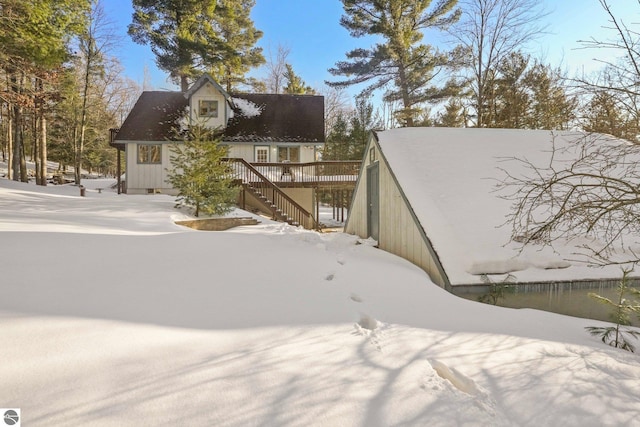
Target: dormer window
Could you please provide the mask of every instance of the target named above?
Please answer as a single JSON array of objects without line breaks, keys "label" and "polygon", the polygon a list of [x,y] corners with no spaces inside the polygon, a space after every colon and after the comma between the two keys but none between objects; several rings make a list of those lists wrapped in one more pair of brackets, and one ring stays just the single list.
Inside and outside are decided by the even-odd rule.
[{"label": "dormer window", "polygon": [[207,117],[218,118],[218,100],[199,100],[199,116],[203,117]]}]

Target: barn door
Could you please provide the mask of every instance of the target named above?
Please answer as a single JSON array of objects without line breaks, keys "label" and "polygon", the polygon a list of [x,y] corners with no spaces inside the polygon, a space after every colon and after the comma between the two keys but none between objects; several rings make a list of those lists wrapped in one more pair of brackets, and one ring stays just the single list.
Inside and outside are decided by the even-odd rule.
[{"label": "barn door", "polygon": [[367,228],[368,236],[376,240],[379,238],[379,167],[377,162],[367,168]]}]

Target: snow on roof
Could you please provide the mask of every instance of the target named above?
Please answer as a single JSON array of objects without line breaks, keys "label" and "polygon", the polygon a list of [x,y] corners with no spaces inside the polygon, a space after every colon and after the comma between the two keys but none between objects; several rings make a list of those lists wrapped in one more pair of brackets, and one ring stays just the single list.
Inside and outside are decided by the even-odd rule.
[{"label": "snow on roof", "polygon": [[239,110],[242,116],[249,118],[259,116],[262,112],[262,108],[256,104],[249,100],[241,98],[233,97],[231,100]]},{"label": "snow on roof", "polygon": [[512,273],[519,282],[621,278],[620,267],[590,268],[584,263],[566,261],[576,246],[526,248],[521,253],[519,243],[510,242],[511,226],[504,223],[512,205],[511,201],[500,198],[496,190],[497,182],[505,177],[503,168],[514,174],[524,174],[523,164],[516,161],[505,161],[506,158],[526,159],[539,166],[548,165],[553,145],[563,147],[584,137],[584,133],[565,131],[450,128],[404,128],[377,132],[380,148],[440,259],[453,285],[478,283],[482,273]]}]

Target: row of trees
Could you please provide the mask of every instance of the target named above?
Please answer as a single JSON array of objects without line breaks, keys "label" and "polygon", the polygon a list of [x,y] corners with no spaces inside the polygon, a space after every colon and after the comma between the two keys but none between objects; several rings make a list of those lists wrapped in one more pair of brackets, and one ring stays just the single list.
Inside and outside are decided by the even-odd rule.
[{"label": "row of trees", "polygon": [[[80,183],[82,169],[113,174],[116,152],[108,146],[109,129],[120,125],[141,91],[139,85],[123,76],[122,69],[110,52],[120,39],[105,15],[101,0],[37,0],[31,3],[20,0],[0,0],[0,77],[3,83],[0,92],[0,147],[3,160],[9,165],[8,178],[27,181],[31,169],[26,167],[28,161],[35,162],[36,183],[46,185],[48,160],[56,161],[63,167],[73,164],[76,184]],[[157,64],[185,89],[193,78],[205,70],[211,73],[229,91],[263,89],[266,83],[245,76],[249,70],[265,62],[261,49],[254,46],[263,33],[255,29],[249,15],[255,0],[133,0],[134,16],[128,32],[135,42],[149,44],[156,56]],[[289,65],[284,77],[287,91],[304,91],[308,89]]]},{"label": "row of trees", "polygon": [[4,46],[0,53],[0,77],[3,83],[0,92],[0,145],[3,159],[8,165],[8,179],[28,181],[27,161],[34,161],[36,183],[46,185],[48,160],[52,160],[63,166],[74,165],[76,183],[80,183],[80,172],[83,168],[107,174],[115,171],[115,151],[108,148],[108,129],[117,125],[134,103],[140,88],[135,83],[124,77],[119,62],[108,54],[115,40],[99,0],[41,0],[33,2],[14,0],[0,0],[0,45]]},{"label": "row of trees", "polygon": [[[468,126],[563,129],[581,124],[584,129],[605,132],[632,139],[639,134],[634,91],[611,89],[617,87],[634,87],[634,62],[627,62],[628,68],[609,63],[597,80],[569,79],[558,69],[531,58],[520,49],[542,31],[539,23],[544,14],[535,0],[385,0],[342,0],[345,13],[340,23],[355,37],[375,35],[382,41],[370,48],[354,49],[329,72],[346,78],[328,83],[331,89],[320,91],[309,86],[296,74],[288,59],[289,50],[282,47],[266,58],[256,43],[263,34],[255,28],[249,14],[256,0],[133,0],[134,14],[128,32],[135,42],[148,44],[156,56],[157,64],[185,89],[200,72],[209,71],[228,91],[266,91],[274,93],[324,93],[327,107],[327,158],[360,157],[362,133],[374,128],[401,126]],[[106,149],[107,128],[118,126],[140,90],[122,76],[116,60],[108,55],[117,37],[109,31],[99,0],[38,0],[32,8],[17,0],[1,0],[0,41],[5,48],[0,53],[0,72],[5,82],[1,100],[2,155],[10,164],[10,177],[26,180],[25,160],[30,157],[36,162],[38,183],[44,183],[46,158],[75,166],[77,183],[81,167],[108,169],[116,153]],[[422,42],[426,34],[444,30],[456,47],[446,52]],[[355,84],[367,84],[353,110],[345,100],[344,89]],[[247,77],[249,69],[266,64],[266,76],[263,80]],[[384,106],[376,111],[371,107],[370,94],[382,90]],[[618,27],[624,43],[635,46],[634,32]],[[340,140],[346,147],[331,147]],[[605,0],[602,7],[611,12]],[[432,114],[429,106],[438,105]]]},{"label": "row of trees", "polygon": [[[367,97],[376,91],[382,91],[384,101],[393,113],[393,122],[386,121],[382,126],[463,126],[550,129],[584,128],[635,140],[638,133],[638,108],[634,88],[638,83],[638,64],[627,58],[625,63],[606,63],[601,73],[594,77],[569,77],[559,69],[532,58],[523,52],[527,45],[544,31],[543,21],[546,14],[537,0],[442,0],[437,2],[398,0],[379,1],[367,0],[342,0],[345,12],[340,23],[355,37],[376,36],[382,41],[368,48],[354,49],[346,54],[346,60],[337,62],[329,72],[344,79],[326,82],[333,88],[343,88],[366,84],[360,95]],[[621,24],[616,18],[607,1],[601,0],[602,7],[608,13],[619,41],[584,40],[582,47],[633,48],[638,44],[637,33]],[[423,41],[426,34],[432,35],[439,31],[454,47],[447,51],[443,51]]]}]

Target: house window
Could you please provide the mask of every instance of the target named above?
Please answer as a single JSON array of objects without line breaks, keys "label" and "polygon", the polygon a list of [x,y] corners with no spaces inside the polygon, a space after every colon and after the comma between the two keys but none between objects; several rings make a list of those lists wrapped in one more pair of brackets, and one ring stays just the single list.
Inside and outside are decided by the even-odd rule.
[{"label": "house window", "polygon": [[161,144],[139,144],[137,154],[137,162],[140,164],[161,164]]},{"label": "house window", "polygon": [[269,147],[265,146],[256,146],[255,149],[255,162],[260,163],[265,163],[269,161]]},{"label": "house window", "polygon": [[300,162],[300,147],[296,146],[278,146],[278,162]]},{"label": "house window", "polygon": [[199,116],[204,117],[209,117],[218,118],[218,100],[199,100]]}]

